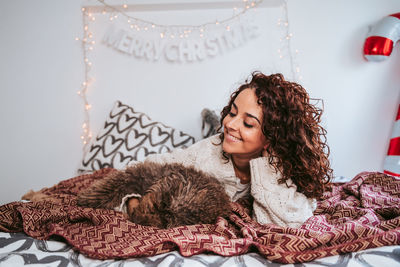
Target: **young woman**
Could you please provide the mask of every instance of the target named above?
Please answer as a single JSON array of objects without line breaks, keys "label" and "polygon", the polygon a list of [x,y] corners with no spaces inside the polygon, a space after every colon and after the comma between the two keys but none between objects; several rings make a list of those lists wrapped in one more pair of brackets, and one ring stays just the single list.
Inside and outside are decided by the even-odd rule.
[{"label": "young woman", "polygon": [[[253,218],[262,224],[273,223],[282,226],[299,227],[312,215],[316,207],[316,199],[322,196],[328,185],[332,172],[328,158],[329,150],[326,141],[326,131],[320,126],[320,122],[322,110],[311,104],[309,96],[303,87],[296,83],[286,81],[282,74],[265,75],[259,72],[254,72],[250,80],[243,84],[233,93],[227,106],[223,108],[221,115],[222,133],[203,140],[186,149],[177,149],[169,153],[149,156],[146,161],[165,163],[179,162],[187,166],[191,165],[216,177],[224,184],[225,189],[232,201],[236,201],[243,197],[251,195],[254,199],[253,206]],[[125,197],[120,209],[130,211],[137,204],[139,195]]]}]

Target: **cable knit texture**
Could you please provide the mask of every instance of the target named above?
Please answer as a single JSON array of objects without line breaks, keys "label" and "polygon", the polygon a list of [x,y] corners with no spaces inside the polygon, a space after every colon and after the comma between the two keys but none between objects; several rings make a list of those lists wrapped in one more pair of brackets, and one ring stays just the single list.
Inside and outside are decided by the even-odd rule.
[{"label": "cable knit texture", "polygon": [[186,166],[193,166],[198,169],[213,175],[223,183],[226,191],[232,201],[236,201],[250,192],[254,199],[253,210],[253,215],[255,220],[262,224],[272,223],[280,226],[299,227],[312,215],[316,207],[316,201],[313,199],[309,199],[303,194],[296,192],[297,187],[290,180],[285,184],[278,184],[279,174],[270,166],[266,157],[257,158],[250,161],[251,175],[251,181],[250,185],[247,189],[240,183],[240,179],[235,176],[234,168],[231,160],[227,161],[221,156],[222,150],[218,134],[198,142],[186,149],[176,149],[170,153],[154,154],[147,157],[145,161],[149,161],[161,163],[181,163]]},{"label": "cable knit texture", "polygon": [[251,193],[254,199],[253,207],[254,211],[253,217],[260,223],[273,223],[280,226],[298,227],[302,225],[309,217],[313,216],[313,212],[316,207],[316,201],[313,199],[308,199],[304,194],[297,192],[297,186],[290,180],[282,184],[278,184],[278,180],[280,176],[268,162],[267,157],[262,157],[251,160],[250,164],[251,168]]}]

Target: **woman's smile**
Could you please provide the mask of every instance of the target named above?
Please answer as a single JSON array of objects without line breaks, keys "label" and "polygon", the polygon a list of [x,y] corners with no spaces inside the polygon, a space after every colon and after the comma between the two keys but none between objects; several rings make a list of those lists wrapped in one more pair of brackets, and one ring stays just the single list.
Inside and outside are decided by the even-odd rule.
[{"label": "woman's smile", "polygon": [[239,138],[234,136],[227,131],[226,130],[226,135],[227,141],[232,142],[240,142],[243,140]]}]

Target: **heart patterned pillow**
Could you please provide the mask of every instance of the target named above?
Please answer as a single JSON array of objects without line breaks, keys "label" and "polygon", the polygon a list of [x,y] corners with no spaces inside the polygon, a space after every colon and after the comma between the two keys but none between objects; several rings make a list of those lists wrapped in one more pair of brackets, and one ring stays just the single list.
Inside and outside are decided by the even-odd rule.
[{"label": "heart patterned pillow", "polygon": [[118,101],[117,100],[102,128],[91,144],[89,150],[85,155],[78,170],[78,173],[85,173],[107,167],[122,169],[131,161],[141,161],[150,154],[170,152],[176,148],[185,148],[195,143],[194,137],[173,128],[152,120],[145,114],[140,112],[136,112],[133,108]]}]

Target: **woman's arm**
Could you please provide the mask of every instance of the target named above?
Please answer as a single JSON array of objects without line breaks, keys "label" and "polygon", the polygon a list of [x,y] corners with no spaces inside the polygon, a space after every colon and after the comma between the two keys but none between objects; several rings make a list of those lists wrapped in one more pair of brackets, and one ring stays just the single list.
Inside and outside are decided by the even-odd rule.
[{"label": "woman's arm", "polygon": [[301,226],[306,220],[312,216],[316,206],[316,201],[313,199],[309,199],[303,194],[296,191],[297,187],[290,181],[282,184],[278,184],[278,180],[280,176],[270,165],[266,157],[262,157],[254,159],[250,162],[251,166],[251,193],[254,199],[253,208],[253,216],[258,222],[263,224],[272,223],[281,226],[285,226],[297,228]]}]

